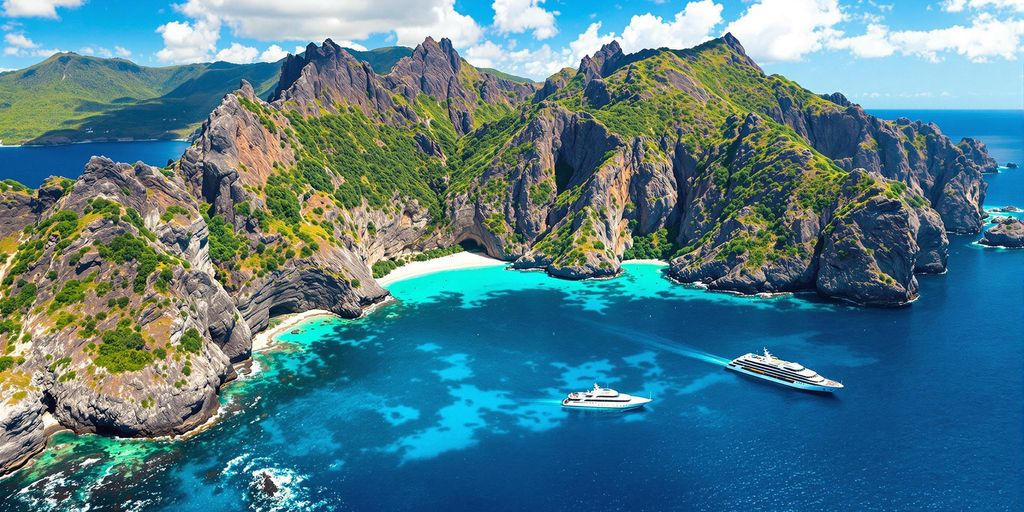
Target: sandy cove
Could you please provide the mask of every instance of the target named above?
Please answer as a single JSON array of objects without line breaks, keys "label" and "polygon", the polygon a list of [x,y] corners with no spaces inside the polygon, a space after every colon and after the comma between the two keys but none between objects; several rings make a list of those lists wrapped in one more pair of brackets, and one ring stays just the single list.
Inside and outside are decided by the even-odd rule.
[{"label": "sandy cove", "polygon": [[[476,253],[466,252],[458,253],[426,261],[412,262],[394,270],[386,276],[377,280],[378,284],[385,288],[390,285],[400,281],[441,271],[506,265],[507,262]],[[259,352],[264,351],[276,344],[275,338],[309,320],[321,317],[337,317],[332,313],[325,310],[311,310],[287,316],[275,327],[266,329],[253,337],[252,352]]]}]

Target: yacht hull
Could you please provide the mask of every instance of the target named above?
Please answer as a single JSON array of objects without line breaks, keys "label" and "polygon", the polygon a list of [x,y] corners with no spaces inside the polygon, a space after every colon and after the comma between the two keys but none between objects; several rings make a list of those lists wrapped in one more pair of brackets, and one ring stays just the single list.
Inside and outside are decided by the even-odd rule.
[{"label": "yacht hull", "polygon": [[629,410],[641,408],[651,401],[648,399],[637,399],[636,401],[626,402],[619,404],[603,404],[580,402],[571,402],[567,400],[562,400],[562,407],[569,409],[606,410]]},{"label": "yacht hull", "polygon": [[726,368],[733,371],[774,383],[785,386],[802,390],[823,393],[832,393],[838,388],[827,386],[814,385],[806,383],[794,381],[792,382],[780,379],[776,377],[754,371],[749,370],[733,363],[729,363]]}]

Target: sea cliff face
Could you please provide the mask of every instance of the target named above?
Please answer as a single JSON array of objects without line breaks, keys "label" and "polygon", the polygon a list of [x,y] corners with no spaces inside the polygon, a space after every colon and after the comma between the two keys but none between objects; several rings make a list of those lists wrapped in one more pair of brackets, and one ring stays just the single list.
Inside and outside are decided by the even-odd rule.
[{"label": "sea cliff face", "polygon": [[949,231],[976,232],[982,227],[983,173],[995,166],[981,143],[967,139],[955,144],[931,124],[874,119],[840,95],[816,96],[782,77],[766,75],[730,35],[689,50],[649,50],[626,56],[614,42],[537,88],[480,72],[459,57],[448,41],[427,40],[382,76],[329,40],[285,61],[279,87],[267,103],[247,83],[224,97],[180,160],[164,169],[92,159],[79,181],[52,180],[36,191],[4,185],[0,231],[4,252],[0,336],[5,355],[0,370],[0,472],[19,466],[45,442],[41,415],[46,411],[71,430],[141,437],[183,432],[207,420],[216,409],[218,389],[235,375],[232,365],[251,356],[252,338],[276,314],[322,308],[350,318],[388,295],[373,278],[374,266],[410,253],[471,241],[517,268],[537,268],[566,279],[615,276],[624,257],[653,257],[670,261],[669,277],[713,289],[750,293],[814,290],[825,296],[863,304],[900,306],[918,297],[916,273],[945,271]]}]

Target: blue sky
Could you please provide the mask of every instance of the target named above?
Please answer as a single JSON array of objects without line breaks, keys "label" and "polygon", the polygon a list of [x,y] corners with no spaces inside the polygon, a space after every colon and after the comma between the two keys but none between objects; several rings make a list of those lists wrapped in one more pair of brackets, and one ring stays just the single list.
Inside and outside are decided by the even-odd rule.
[{"label": "blue sky", "polygon": [[564,66],[577,67],[580,58],[616,38],[628,52],[647,47],[688,47],[731,30],[767,72],[782,74],[817,92],[840,91],[868,108],[1024,108],[1024,0],[936,0],[932,1],[858,0],[635,0],[631,1],[581,0],[181,0],[177,3],[157,0],[2,0],[0,69],[18,69],[32,64],[57,51],[124,57],[149,66],[216,60],[247,62],[276,60],[311,41],[333,40],[362,49],[397,44],[413,46],[427,36],[449,37],[463,56],[476,65],[492,67],[540,80]]}]

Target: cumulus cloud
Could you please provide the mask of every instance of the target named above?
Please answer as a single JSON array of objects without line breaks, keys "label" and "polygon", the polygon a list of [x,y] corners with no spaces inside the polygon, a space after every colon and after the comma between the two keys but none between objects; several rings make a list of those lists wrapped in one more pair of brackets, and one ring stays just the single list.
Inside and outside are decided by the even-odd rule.
[{"label": "cumulus cloud", "polygon": [[827,42],[828,48],[836,50],[847,50],[857,57],[870,58],[886,57],[895,53],[896,47],[889,39],[890,35],[887,26],[876,24],[869,24],[864,35],[849,37],[837,37]]},{"label": "cumulus cloud", "polygon": [[454,8],[454,0],[443,0],[440,4],[432,7],[430,15],[420,22],[395,28],[396,45],[415,46],[429,36],[436,38],[445,37],[449,38],[455,47],[465,47],[476,43],[483,36],[483,30],[472,17],[458,13]]},{"label": "cumulus cloud", "polygon": [[494,67],[540,81],[565,67],[576,67],[582,58],[599,50],[601,46],[617,39],[626,53],[654,47],[686,48],[710,39],[713,29],[721,23],[722,6],[711,0],[701,0],[688,3],[669,20],[649,13],[633,16],[621,33],[612,32],[602,33],[602,22],[594,22],[565,47],[555,48],[545,44],[535,49],[516,49],[512,47],[504,47],[488,40],[467,50],[466,57],[469,62],[485,67]]},{"label": "cumulus cloud", "polygon": [[205,20],[229,27],[236,36],[264,41],[321,41],[329,37],[335,40],[360,40],[377,33],[394,33],[397,37],[397,44],[417,44],[429,35],[436,37],[450,37],[457,46],[465,47],[476,43],[482,36],[482,29],[472,18],[455,11],[455,0],[375,0],[371,2],[327,2],[320,0],[290,0],[286,2],[268,2],[257,0],[189,0],[175,9],[191,19],[187,24],[193,25]]},{"label": "cumulus cloud", "polygon": [[288,52],[283,49],[279,46],[275,44],[270,46],[259,55],[258,61],[267,63],[270,62],[275,62],[282,59],[288,55]]},{"label": "cumulus cloud", "polygon": [[158,27],[157,31],[163,38],[164,48],[156,53],[157,59],[169,63],[191,63],[208,61],[215,50],[220,33],[220,20],[206,18],[194,21],[193,23],[176,21],[167,23]]},{"label": "cumulus cloud", "polygon": [[128,58],[133,54],[130,50],[124,47],[120,46],[115,46],[113,51],[116,56],[123,58]]},{"label": "cumulus cloud", "polygon": [[647,48],[667,47],[677,49],[690,47],[712,38],[711,32],[722,20],[721,14],[723,7],[710,0],[687,3],[683,10],[675,14],[670,22],[649,13],[632,17],[629,24],[623,31],[620,42],[626,52],[632,52]]},{"label": "cumulus cloud", "polygon": [[237,42],[233,42],[229,47],[219,50],[214,57],[216,61],[222,61],[240,64],[246,64],[254,62],[260,53],[256,48],[243,45]]},{"label": "cumulus cloud", "polygon": [[903,54],[919,56],[937,62],[945,52],[965,56],[973,62],[984,62],[996,56],[1012,61],[1021,49],[1021,41],[1024,36],[1024,21],[1012,19],[1003,20],[983,12],[975,18],[970,26],[955,25],[951,27],[924,31],[902,31],[890,33],[889,39]]},{"label": "cumulus cloud", "polygon": [[545,0],[494,0],[492,7],[495,13],[493,20],[495,28],[501,33],[522,33],[532,29],[535,38],[541,40],[553,37],[557,32],[555,16],[559,13],[545,10],[541,5]]},{"label": "cumulus cloud", "polygon": [[6,33],[3,40],[9,45],[19,48],[28,49],[37,48],[41,46],[30,39],[22,33]]},{"label": "cumulus cloud", "polygon": [[4,14],[9,17],[32,17],[57,18],[57,8],[72,8],[81,6],[84,0],[3,0],[3,6]]},{"label": "cumulus cloud", "polygon": [[765,61],[790,61],[799,60],[807,54],[820,50],[836,33],[835,26],[843,21],[844,17],[837,0],[759,0],[749,6],[741,16],[726,27],[726,31],[731,32],[742,42],[746,50],[753,58]]},{"label": "cumulus cloud", "polygon": [[40,44],[27,37],[24,33],[18,32],[4,34],[4,41],[6,45],[3,50],[4,56],[21,57],[29,56],[40,57],[47,57],[55,53],[59,53],[62,50],[50,48],[42,48]]},{"label": "cumulus cloud", "polygon": [[974,62],[984,62],[996,57],[1014,61],[1021,49],[1024,36],[1024,21],[1015,19],[1002,19],[982,12],[973,18],[970,26],[957,25],[929,30],[915,30],[893,31],[884,25],[870,24],[863,35],[847,37],[841,34],[827,42],[827,47],[836,50],[848,50],[855,56],[865,58],[887,57],[896,54],[918,57],[934,62],[941,61],[946,54],[961,55]]},{"label": "cumulus cloud", "polygon": [[487,40],[480,44],[467,49],[465,53],[464,58],[472,64],[478,67],[482,67],[495,68],[501,64],[507,54],[507,50],[493,41]]}]

